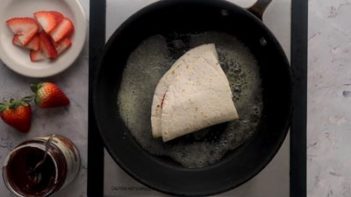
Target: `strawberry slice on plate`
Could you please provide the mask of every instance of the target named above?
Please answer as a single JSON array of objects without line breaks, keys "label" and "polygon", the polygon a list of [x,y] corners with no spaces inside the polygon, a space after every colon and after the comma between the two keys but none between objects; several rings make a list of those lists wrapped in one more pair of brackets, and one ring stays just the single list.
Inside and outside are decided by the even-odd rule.
[{"label": "strawberry slice on plate", "polygon": [[63,14],[57,11],[49,11],[51,14],[55,16],[57,23],[57,24],[61,23],[64,18],[65,18]]},{"label": "strawberry slice on plate", "polygon": [[46,58],[42,51],[40,50],[34,51],[36,50],[31,50],[30,53],[30,58],[32,62],[36,62],[41,61],[45,59],[46,59]]},{"label": "strawberry slice on plate", "polygon": [[58,54],[61,54],[69,48],[71,47],[72,43],[72,42],[69,38],[65,38],[63,39],[56,44],[56,49]]},{"label": "strawberry slice on plate", "polygon": [[39,35],[35,35],[27,45],[25,45],[26,48],[37,51],[38,50],[40,49],[40,42]]},{"label": "strawberry slice on plate", "polygon": [[19,35],[14,35],[13,40],[13,44],[21,47],[37,51],[38,50],[40,49],[40,43],[39,36],[37,35],[34,36],[27,45],[23,46],[19,39]]},{"label": "strawberry slice on plate", "polygon": [[51,36],[54,41],[54,42],[58,42],[64,38],[70,36],[74,31],[74,26],[71,20],[67,18],[64,18],[62,22],[51,32],[50,33]]},{"label": "strawberry slice on plate", "polygon": [[24,47],[24,45],[20,42],[19,37],[19,35],[14,35],[12,42],[13,44],[21,47]]},{"label": "strawberry slice on plate", "polygon": [[54,11],[38,11],[40,12],[35,12],[34,15],[35,19],[36,19],[42,28],[46,33],[49,33],[59,25],[62,21],[64,17],[61,13]]},{"label": "strawberry slice on plate", "polygon": [[45,56],[50,59],[56,59],[58,55],[58,54],[54,45],[49,35],[44,32],[40,32],[39,34],[40,42],[40,47]]},{"label": "strawberry slice on plate", "polygon": [[18,40],[23,46],[28,44],[35,35],[39,30],[39,26],[35,20],[31,18],[27,17],[23,17],[21,18],[12,18],[6,21],[7,25],[14,34],[18,35]]}]

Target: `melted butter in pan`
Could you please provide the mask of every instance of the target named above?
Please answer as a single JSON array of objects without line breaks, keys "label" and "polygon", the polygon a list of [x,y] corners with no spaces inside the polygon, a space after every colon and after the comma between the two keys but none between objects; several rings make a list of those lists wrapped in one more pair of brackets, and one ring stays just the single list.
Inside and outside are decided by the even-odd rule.
[{"label": "melted butter in pan", "polygon": [[[123,74],[123,78],[117,98],[117,102],[119,106],[119,112],[126,125],[135,139],[145,150],[154,155],[167,157],[179,164],[187,168],[199,168],[208,166],[221,160],[225,154],[236,149],[251,137],[255,132],[260,119],[263,106],[261,82],[257,62],[247,47],[234,37],[225,33],[211,32],[197,34],[175,35],[165,37],[160,35],[156,35],[149,38],[140,44],[130,56]],[[151,108],[154,91],[159,80],[178,58],[188,50],[199,45],[207,43],[215,43],[221,65],[226,74],[229,81],[233,95],[233,100],[238,111],[240,119],[231,122],[220,124],[168,142],[164,143],[159,139],[153,139],[151,132]]]}]

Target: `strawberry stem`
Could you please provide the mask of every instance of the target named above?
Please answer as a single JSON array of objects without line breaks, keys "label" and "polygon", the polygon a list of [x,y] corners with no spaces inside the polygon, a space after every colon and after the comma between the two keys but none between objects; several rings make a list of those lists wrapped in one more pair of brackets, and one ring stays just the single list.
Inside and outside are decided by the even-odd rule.
[{"label": "strawberry stem", "polygon": [[6,105],[4,103],[0,103],[0,112],[4,111],[6,109]]},{"label": "strawberry stem", "polygon": [[35,94],[41,87],[41,83],[36,83],[38,84],[30,84],[31,91],[32,90]]},{"label": "strawberry stem", "polygon": [[37,84],[30,84],[31,91],[32,90],[35,94],[37,91]]},{"label": "strawberry stem", "polygon": [[16,100],[12,98],[7,102],[5,103],[1,103],[0,106],[2,105],[2,107],[0,108],[5,109],[9,108],[11,109],[15,109],[20,106],[22,105],[26,106],[30,104],[29,103],[33,100],[34,96],[27,96],[19,100]]},{"label": "strawberry stem", "polygon": [[34,99],[35,95],[30,95],[32,96],[27,96],[23,98],[22,97],[22,102],[24,102],[28,104]]},{"label": "strawberry stem", "polygon": [[20,103],[18,100],[10,99],[10,101],[9,108],[12,109],[16,109],[17,107],[18,105],[19,107]]}]

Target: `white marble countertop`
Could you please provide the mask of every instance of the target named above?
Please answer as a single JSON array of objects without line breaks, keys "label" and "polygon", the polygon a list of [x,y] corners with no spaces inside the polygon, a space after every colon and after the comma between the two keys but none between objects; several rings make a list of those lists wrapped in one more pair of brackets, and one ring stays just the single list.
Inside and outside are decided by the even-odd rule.
[{"label": "white marble countertop", "polygon": [[351,130],[351,34],[351,25],[350,21],[351,13],[351,1],[347,0],[309,0],[309,35],[308,78],[308,105],[307,150],[308,154],[307,169],[307,184],[308,196],[315,197],[325,196],[332,197],[347,197],[351,195]]},{"label": "white marble countertop", "polygon": [[[82,164],[80,172],[76,179],[69,185],[61,191],[54,195],[56,197],[85,197],[87,192],[87,149],[88,93],[88,45],[86,44],[80,56],[73,66],[64,72],[56,76],[45,79],[32,79],[21,76],[11,71],[0,61],[0,100],[11,98],[20,98],[32,93],[29,87],[30,83],[49,80],[57,83],[64,91],[70,99],[71,103],[68,108],[49,109],[44,110],[33,107],[32,127],[28,134],[22,134],[18,132],[6,125],[1,120],[0,125],[0,161],[1,167],[5,158],[9,151],[21,142],[34,137],[41,136],[45,136],[52,133],[64,135],[71,139],[77,146],[81,154]],[[0,197],[12,196],[5,186],[1,177],[0,180]],[[80,0],[88,16],[89,16],[89,0]]]}]

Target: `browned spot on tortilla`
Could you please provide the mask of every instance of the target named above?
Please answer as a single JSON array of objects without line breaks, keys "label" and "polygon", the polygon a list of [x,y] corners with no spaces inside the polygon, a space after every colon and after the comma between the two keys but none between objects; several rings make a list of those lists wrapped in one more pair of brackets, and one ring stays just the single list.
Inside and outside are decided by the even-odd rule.
[{"label": "browned spot on tortilla", "polygon": [[195,107],[195,111],[198,111],[198,107]]},{"label": "browned spot on tortilla", "polygon": [[159,106],[161,105],[157,105],[157,108],[161,107]]},{"label": "browned spot on tortilla", "polygon": [[163,96],[161,102],[161,110],[163,107],[164,102],[167,92],[168,91],[166,91]]},{"label": "browned spot on tortilla", "polygon": [[174,75],[175,73],[174,69],[171,73]]}]

